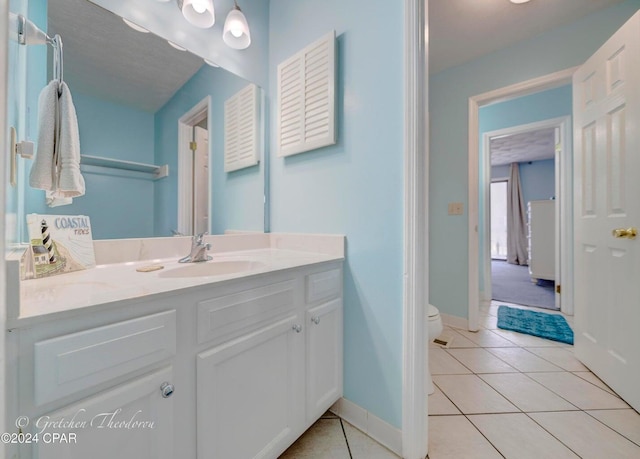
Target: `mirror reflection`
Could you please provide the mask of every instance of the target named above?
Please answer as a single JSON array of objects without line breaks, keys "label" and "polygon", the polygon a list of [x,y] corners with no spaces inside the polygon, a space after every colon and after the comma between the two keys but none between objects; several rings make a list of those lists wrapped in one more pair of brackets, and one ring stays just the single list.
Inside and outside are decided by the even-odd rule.
[{"label": "mirror reflection", "polygon": [[[175,47],[153,34],[137,31],[115,15],[86,0],[49,0],[46,31],[51,36],[58,34],[62,37],[64,54],[64,80],[69,87],[76,110],[80,137],[81,169],[86,185],[86,195],[73,199],[72,204],[52,208],[47,206],[44,191],[24,186],[24,213],[90,215],[94,239],[166,236],[204,232],[219,234],[229,231],[264,231],[264,144],[261,137],[257,164],[227,173],[224,163],[225,137],[224,124],[225,102],[252,83],[224,70],[205,63],[202,58]],[[42,50],[29,51],[27,99],[37,100],[37,94],[52,78],[53,54],[49,48],[46,59]],[[37,139],[37,108],[33,105],[27,114],[31,139]],[[26,162],[27,177],[32,164]]]}]

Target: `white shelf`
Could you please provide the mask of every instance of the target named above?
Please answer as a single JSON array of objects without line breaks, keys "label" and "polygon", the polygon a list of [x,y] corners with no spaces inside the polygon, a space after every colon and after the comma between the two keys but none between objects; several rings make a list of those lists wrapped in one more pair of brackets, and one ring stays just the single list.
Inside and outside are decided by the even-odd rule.
[{"label": "white shelf", "polygon": [[168,176],[169,168],[166,164],[161,166],[134,162],[86,155],[81,155],[81,165],[92,166],[129,171],[147,174],[154,180],[166,177]]}]

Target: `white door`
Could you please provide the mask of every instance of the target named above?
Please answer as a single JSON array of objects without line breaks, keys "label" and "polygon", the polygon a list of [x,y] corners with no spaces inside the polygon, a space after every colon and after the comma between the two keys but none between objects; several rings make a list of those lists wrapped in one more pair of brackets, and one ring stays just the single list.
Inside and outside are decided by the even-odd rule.
[{"label": "white door", "polygon": [[309,309],[306,314],[307,334],[306,352],[307,372],[306,378],[307,386],[307,406],[306,417],[308,422],[312,423],[331,407],[342,395],[343,375],[343,318],[342,299],[340,298]]},{"label": "white door", "polygon": [[[640,226],[640,68],[640,13],[637,13],[575,73],[573,81],[574,118],[575,262],[575,353],[579,359],[636,409],[640,409],[640,240],[628,237],[627,229]],[[623,228],[616,236],[611,232]]]},{"label": "white door", "polygon": [[209,134],[207,130],[199,126],[194,126],[194,140],[196,144],[196,148],[194,152],[194,159],[193,164],[194,170],[193,174],[194,182],[193,198],[194,218],[193,224],[194,234],[209,232],[209,205],[210,199],[209,195],[210,191],[209,182],[210,178],[209,169]]},{"label": "white door", "polygon": [[197,457],[204,459],[244,459],[259,458],[264,459],[276,457],[301,433],[298,429],[304,424],[304,369],[301,365],[304,358],[304,325],[299,322],[297,316],[293,316],[197,355]]}]

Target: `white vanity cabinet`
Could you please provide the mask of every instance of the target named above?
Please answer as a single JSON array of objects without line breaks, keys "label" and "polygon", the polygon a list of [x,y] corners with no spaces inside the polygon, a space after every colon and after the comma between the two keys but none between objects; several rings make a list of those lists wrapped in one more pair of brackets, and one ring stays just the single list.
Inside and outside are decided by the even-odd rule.
[{"label": "white vanity cabinet", "polygon": [[[173,378],[173,370],[169,367],[120,385],[113,389],[88,398],[70,406],[39,417],[39,426],[33,426],[32,431],[39,432],[40,442],[35,445],[33,459],[110,459],[114,457],[145,459],[174,459],[174,422],[173,399],[169,397],[163,397],[160,387]],[[60,434],[58,441],[46,442],[53,439],[50,434]]]},{"label": "white vanity cabinet", "polygon": [[[299,276],[294,280],[256,289],[242,294],[212,299],[206,302],[206,312],[198,315],[206,322],[223,323],[217,332],[222,336],[239,335],[197,355],[197,374],[198,458],[244,459],[249,458],[275,458],[342,396],[342,269],[334,268]],[[261,316],[261,322],[248,321],[245,312],[249,309],[254,311],[252,317]],[[245,332],[238,334],[238,326],[245,322]],[[214,334],[202,333],[201,337],[207,336],[215,340]]]},{"label": "white vanity cabinet", "polygon": [[10,331],[9,343],[20,356],[9,379],[10,425],[19,416],[28,416],[30,424],[23,432],[40,432],[43,422],[75,421],[51,426],[44,431],[68,436],[75,433],[76,442],[16,446],[9,455],[19,452],[19,457],[42,459],[110,458],[127,459],[240,459],[277,457],[342,396],[342,260],[323,262],[195,287],[78,313],[66,319],[45,321]]}]

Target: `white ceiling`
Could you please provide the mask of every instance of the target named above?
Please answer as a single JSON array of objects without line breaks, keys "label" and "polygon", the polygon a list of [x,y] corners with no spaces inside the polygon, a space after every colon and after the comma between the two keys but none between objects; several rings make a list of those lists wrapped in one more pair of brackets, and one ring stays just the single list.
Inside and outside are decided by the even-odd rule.
[{"label": "white ceiling", "polygon": [[507,0],[429,0],[429,57],[430,73],[436,73],[508,46],[518,41],[530,38],[542,32],[572,21],[603,8],[619,3],[625,0],[535,0],[522,4],[514,4]]},{"label": "white ceiling", "polygon": [[490,140],[491,162],[491,166],[496,166],[508,164],[515,162],[524,162],[541,160],[554,158],[555,152],[555,139],[554,128],[546,128],[528,132],[510,135],[495,137]]},{"label": "white ceiling", "polygon": [[[164,40],[150,33],[146,34],[134,31],[115,15],[86,0],[48,0],[48,32],[52,37],[56,32],[62,37],[64,56],[64,78],[72,90],[94,95],[100,98],[138,108],[145,111],[154,112],[165,104],[182,85],[191,78],[204,63],[202,59],[187,52],[175,50]],[[176,5],[176,15],[180,13]]]}]

